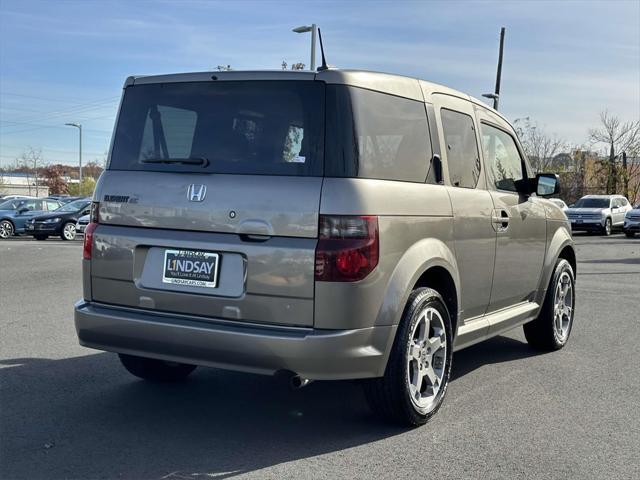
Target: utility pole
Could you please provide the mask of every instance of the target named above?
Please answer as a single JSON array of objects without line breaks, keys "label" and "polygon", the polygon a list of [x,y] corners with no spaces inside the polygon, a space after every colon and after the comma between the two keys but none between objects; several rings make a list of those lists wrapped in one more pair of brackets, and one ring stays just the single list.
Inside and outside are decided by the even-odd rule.
[{"label": "utility pole", "polygon": [[481,95],[487,98],[493,99],[493,109],[498,110],[500,92],[501,82],[501,78],[503,58],[504,40],[506,27],[502,27],[500,32],[499,55],[497,68],[496,81],[494,93],[486,94]]}]

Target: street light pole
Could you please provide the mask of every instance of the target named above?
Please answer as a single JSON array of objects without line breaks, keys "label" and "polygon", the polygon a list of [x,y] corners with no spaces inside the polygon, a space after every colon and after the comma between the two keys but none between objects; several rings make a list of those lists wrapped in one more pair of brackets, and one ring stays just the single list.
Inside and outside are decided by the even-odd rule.
[{"label": "street light pole", "polygon": [[317,30],[317,26],[315,23],[309,26],[302,26],[294,28],[292,31],[296,33],[302,33],[311,32],[311,43],[310,64],[310,70],[315,72],[315,60],[316,42]]},{"label": "street light pole", "polygon": [[79,129],[79,188],[80,188],[82,181],[82,125],[78,123],[65,123],[66,126],[70,126],[75,127]]}]

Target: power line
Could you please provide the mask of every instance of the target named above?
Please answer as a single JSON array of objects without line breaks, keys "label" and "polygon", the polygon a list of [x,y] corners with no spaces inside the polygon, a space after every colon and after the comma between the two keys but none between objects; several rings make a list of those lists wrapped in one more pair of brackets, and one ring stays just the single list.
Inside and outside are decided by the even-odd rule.
[{"label": "power line", "polygon": [[9,96],[22,97],[54,102],[71,103],[81,104],[87,102],[78,102],[74,100],[58,98],[33,96],[29,95],[21,94],[11,92],[1,91],[0,96],[4,95]]},{"label": "power line", "polygon": [[112,99],[93,102],[85,104],[81,106],[70,107],[68,108],[36,115],[37,114],[31,114],[24,116],[18,116],[15,120],[22,121],[45,120],[56,119],[65,116],[71,116],[89,112],[89,111],[96,110],[110,106],[116,107],[114,100],[120,97],[113,97]]},{"label": "power line", "polygon": [[[0,120],[0,123],[12,124],[8,126],[19,125],[26,125],[40,128],[44,129],[49,128],[58,128],[67,130],[67,127],[60,125],[52,125],[38,124],[27,122],[16,122],[12,121]],[[113,133],[111,131],[95,129],[87,129],[83,128],[83,132],[92,132],[109,134]],[[84,122],[90,119],[83,119]],[[0,129],[3,128],[0,124]],[[14,132],[7,132],[10,133],[16,133]]]}]

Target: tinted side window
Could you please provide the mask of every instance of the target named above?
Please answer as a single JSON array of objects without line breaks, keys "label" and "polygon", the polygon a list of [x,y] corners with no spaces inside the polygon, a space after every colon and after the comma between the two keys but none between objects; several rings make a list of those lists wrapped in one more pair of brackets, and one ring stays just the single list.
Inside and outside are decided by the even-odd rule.
[{"label": "tinted side window", "polygon": [[441,109],[441,116],[445,141],[446,155],[450,181],[454,187],[475,188],[480,177],[481,165],[478,152],[474,125],[471,117],[465,114],[446,109]]},{"label": "tinted side window", "polygon": [[494,127],[485,124],[481,124],[483,153],[490,177],[490,181],[498,190],[517,191],[515,182],[523,179],[523,163],[513,138],[507,133]]},{"label": "tinted side window", "polygon": [[432,154],[425,107],[423,103],[416,101],[359,88],[334,85],[328,85],[327,90],[327,134],[325,148],[325,176],[354,177],[406,181],[423,183],[427,177]]}]

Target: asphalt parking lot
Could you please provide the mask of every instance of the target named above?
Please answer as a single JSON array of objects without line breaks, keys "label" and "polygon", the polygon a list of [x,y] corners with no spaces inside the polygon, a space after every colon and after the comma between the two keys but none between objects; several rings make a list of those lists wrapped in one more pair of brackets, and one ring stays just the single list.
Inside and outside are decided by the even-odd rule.
[{"label": "asphalt parking lot", "polygon": [[454,376],[442,410],[424,428],[401,429],[379,423],[368,411],[358,385],[352,382],[316,383],[294,392],[272,378],[200,368],[182,385],[151,385],[127,375],[115,356],[78,346],[73,325],[72,305],[81,295],[80,270],[81,242],[13,240],[0,242],[0,479],[124,478],[139,479],[271,478],[595,478],[640,479],[640,238],[579,236],[576,321],[568,347],[558,352],[543,355],[528,348],[520,329],[454,355]]}]

